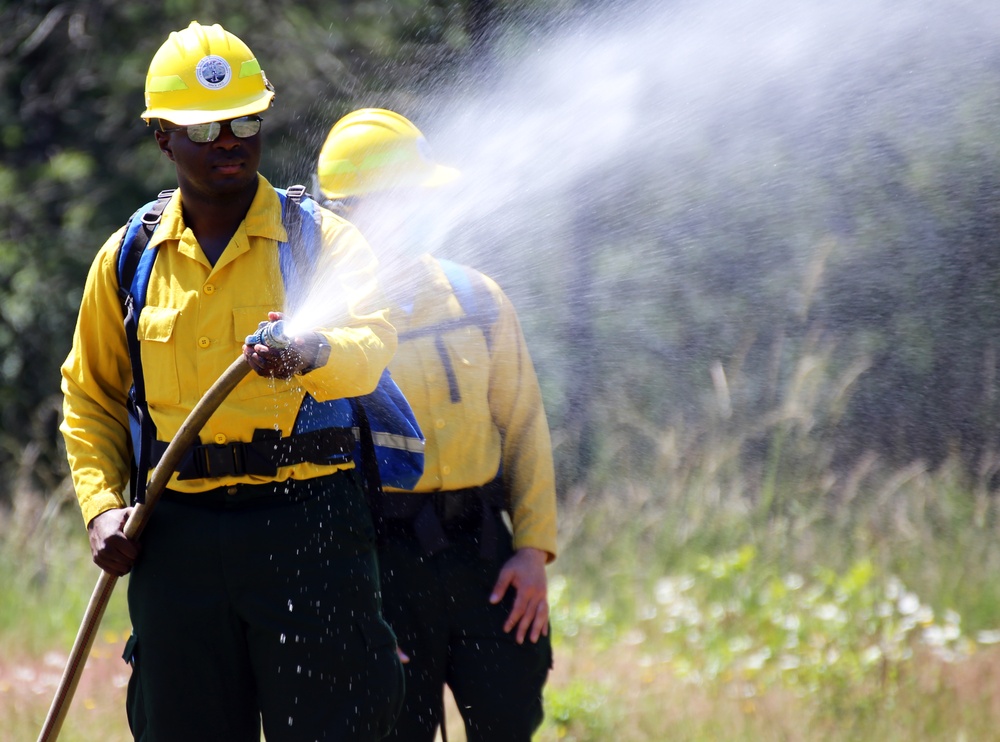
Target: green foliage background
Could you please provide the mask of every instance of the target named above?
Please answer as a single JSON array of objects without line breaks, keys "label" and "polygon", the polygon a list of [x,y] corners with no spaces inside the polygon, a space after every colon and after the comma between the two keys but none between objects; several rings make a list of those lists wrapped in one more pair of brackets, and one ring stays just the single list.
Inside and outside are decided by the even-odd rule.
[{"label": "green foliage background", "polygon": [[[600,488],[624,477],[655,479],[657,452],[672,429],[706,441],[720,425],[743,431],[736,455],[763,500],[807,465],[782,454],[782,437],[805,429],[841,479],[870,450],[895,466],[920,458],[935,466],[956,454],[972,478],[998,469],[998,289],[1000,285],[1000,53],[984,47],[963,85],[934,63],[969,38],[929,34],[879,65],[877,74],[833,92],[827,105],[845,114],[831,125],[786,105],[789,91],[771,85],[755,101],[726,100],[757,155],[733,160],[732,141],[723,123],[704,130],[702,148],[681,158],[655,149],[635,163],[627,176],[585,178],[542,202],[503,205],[532,225],[505,245],[481,239],[474,225],[457,237],[455,250],[498,278],[518,304],[544,387],[564,494],[578,485]],[[409,114],[429,105],[429,95],[538,46],[566,19],[628,14],[631,5],[562,0],[218,1],[171,0],[158,4],[85,0],[58,3],[2,1],[0,11],[0,362],[0,467],[10,473],[0,484],[0,501],[19,480],[52,491],[66,473],[56,429],[59,416],[58,367],[67,352],[86,270],[97,247],[147,197],[173,184],[173,175],[139,121],[145,68],[165,36],[191,21],[218,22],[250,43],[279,93],[268,119],[264,174],[279,185],[303,180],[331,122],[354,106],[383,104]],[[800,379],[802,359],[818,353],[832,406],[773,422],[784,390]],[[916,75],[923,82],[926,107],[901,120],[891,92]],[[545,247],[530,254],[508,248],[528,239]],[[981,3],[961,0],[954,11],[972,13]]]}]

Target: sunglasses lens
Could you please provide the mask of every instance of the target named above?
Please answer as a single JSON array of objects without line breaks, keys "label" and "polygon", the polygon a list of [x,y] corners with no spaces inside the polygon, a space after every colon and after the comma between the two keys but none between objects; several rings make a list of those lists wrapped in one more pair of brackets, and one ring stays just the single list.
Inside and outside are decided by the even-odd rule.
[{"label": "sunglasses lens", "polygon": [[257,134],[260,130],[262,122],[260,118],[253,116],[247,116],[234,119],[230,122],[230,127],[234,135],[239,138],[248,138]]},{"label": "sunglasses lens", "polygon": [[190,125],[186,127],[188,136],[191,141],[197,143],[207,143],[215,140],[221,131],[221,125],[218,121],[209,123]]},{"label": "sunglasses lens", "polygon": [[[185,127],[188,138],[195,143],[206,143],[214,141],[219,137],[223,124],[219,122],[210,122],[201,124],[196,124]],[[246,116],[230,120],[228,124],[234,136],[238,138],[248,138],[257,134],[261,127],[262,120],[255,116]]]}]

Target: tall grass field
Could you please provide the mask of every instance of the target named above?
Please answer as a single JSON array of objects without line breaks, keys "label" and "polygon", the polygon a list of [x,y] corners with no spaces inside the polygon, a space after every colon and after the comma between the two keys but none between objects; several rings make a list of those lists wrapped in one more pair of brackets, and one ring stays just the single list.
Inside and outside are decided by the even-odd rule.
[{"label": "tall grass field", "polygon": [[[595,472],[592,484],[564,493],[560,514],[561,554],[549,571],[555,663],[545,695],[546,719],[537,739],[547,742],[701,740],[806,741],[1000,740],[1000,513],[990,465],[972,477],[956,464],[889,466],[871,454],[835,471],[813,424],[820,401],[833,410],[829,392],[840,383],[811,385],[805,377],[790,382],[772,416],[740,431],[725,419],[698,431],[646,428],[645,458],[633,477]],[[69,483],[54,492],[20,491],[0,522],[0,735],[5,740],[36,739],[97,576]],[[129,740],[123,705],[129,668],[119,659],[129,630],[123,579],[117,588],[63,729],[61,740]],[[767,441],[766,454],[755,465],[740,454],[749,435]],[[453,705],[449,714],[449,740],[465,739]]]}]

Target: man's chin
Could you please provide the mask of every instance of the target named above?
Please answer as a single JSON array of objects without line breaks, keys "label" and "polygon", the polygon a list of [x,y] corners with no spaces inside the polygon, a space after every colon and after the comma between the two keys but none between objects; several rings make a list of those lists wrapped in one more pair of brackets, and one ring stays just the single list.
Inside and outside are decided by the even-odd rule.
[{"label": "man's chin", "polygon": [[230,174],[226,173],[216,172],[212,182],[213,190],[220,195],[227,195],[241,193],[257,185],[257,173],[245,170],[240,170],[239,172]]}]

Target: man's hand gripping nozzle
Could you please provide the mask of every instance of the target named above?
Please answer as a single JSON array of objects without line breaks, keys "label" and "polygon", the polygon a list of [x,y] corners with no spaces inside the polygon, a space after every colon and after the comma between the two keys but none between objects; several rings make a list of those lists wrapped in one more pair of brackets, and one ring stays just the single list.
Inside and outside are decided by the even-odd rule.
[{"label": "man's hand gripping nozzle", "polygon": [[246,337],[245,342],[246,345],[252,347],[258,344],[264,345],[274,349],[283,349],[289,347],[292,342],[292,338],[285,333],[285,327],[284,320],[276,320],[272,321],[264,321],[260,322],[256,332]]}]

